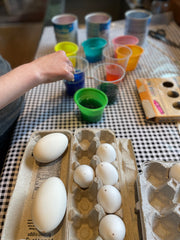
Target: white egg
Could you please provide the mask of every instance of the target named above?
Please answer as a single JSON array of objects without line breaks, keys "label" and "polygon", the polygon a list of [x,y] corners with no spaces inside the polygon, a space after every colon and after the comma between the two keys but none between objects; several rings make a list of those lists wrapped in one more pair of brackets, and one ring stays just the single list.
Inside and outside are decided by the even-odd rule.
[{"label": "white egg", "polygon": [[36,160],[42,163],[46,163],[51,162],[55,160],[62,155],[65,151],[68,145],[68,139],[66,135],[62,133],[50,133],[52,134],[48,134],[40,139],[36,144],[34,147],[33,151],[33,155]]},{"label": "white egg", "polygon": [[169,171],[169,177],[172,178],[176,179],[179,183],[180,181],[180,163],[175,163],[177,164],[173,164]]},{"label": "white egg", "polygon": [[93,168],[88,165],[80,165],[75,169],[73,177],[75,182],[82,188],[88,188],[91,184],[93,182],[94,176],[94,172]]},{"label": "white egg", "polygon": [[104,240],[123,240],[125,238],[126,230],[125,225],[121,218],[116,215],[112,214],[109,214],[102,218],[99,225],[99,231],[100,235],[103,239]]},{"label": "white egg", "polygon": [[59,178],[55,177],[51,177],[46,180],[46,181],[42,183],[40,187],[37,191],[36,195],[32,203],[32,219],[35,226],[40,232],[44,233],[48,233],[54,230],[61,222],[62,221],[66,211],[67,201],[67,195],[65,187],[63,183]]},{"label": "white egg", "polygon": [[97,194],[97,200],[98,202],[103,208],[106,213],[114,213],[118,210],[120,209],[121,203],[121,195],[118,189],[115,187],[111,185],[103,185],[99,190]]},{"label": "white egg", "polygon": [[116,152],[114,148],[111,144],[106,143],[102,143],[104,144],[101,144],[98,148],[96,153],[99,157],[101,161],[110,162],[111,162],[115,161],[116,157]]},{"label": "white egg", "polygon": [[96,171],[96,176],[98,177],[102,180],[103,184],[108,185],[113,185],[117,183],[118,179],[118,173],[116,169],[111,163],[107,162],[100,162],[102,163],[98,164],[95,171]]}]

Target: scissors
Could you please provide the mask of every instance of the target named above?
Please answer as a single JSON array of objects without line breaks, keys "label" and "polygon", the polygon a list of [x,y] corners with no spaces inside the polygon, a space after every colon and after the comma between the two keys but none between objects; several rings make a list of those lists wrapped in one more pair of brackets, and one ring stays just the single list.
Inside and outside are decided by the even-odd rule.
[{"label": "scissors", "polygon": [[162,41],[166,43],[171,46],[178,48],[180,48],[180,45],[179,45],[172,41],[166,38],[166,33],[164,29],[157,29],[159,30],[155,31],[150,30],[148,34],[150,34],[148,35],[154,38]]}]

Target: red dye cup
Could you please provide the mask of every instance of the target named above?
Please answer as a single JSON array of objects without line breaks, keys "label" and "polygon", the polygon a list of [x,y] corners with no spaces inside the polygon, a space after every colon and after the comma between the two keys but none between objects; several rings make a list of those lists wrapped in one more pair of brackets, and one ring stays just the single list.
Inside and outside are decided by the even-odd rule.
[{"label": "red dye cup", "polygon": [[122,68],[118,68],[120,67],[113,64],[108,64],[106,67],[106,80],[109,81],[113,81],[118,80],[123,81],[124,77],[125,73],[124,75],[124,70]]}]

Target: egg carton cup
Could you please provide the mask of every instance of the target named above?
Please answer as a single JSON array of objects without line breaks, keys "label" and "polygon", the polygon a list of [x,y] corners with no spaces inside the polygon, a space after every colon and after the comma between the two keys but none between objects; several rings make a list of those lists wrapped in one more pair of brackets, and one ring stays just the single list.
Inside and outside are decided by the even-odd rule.
[{"label": "egg carton cup", "polygon": [[[117,148],[115,135],[109,130],[96,130],[84,129],[75,132],[74,140],[73,140],[71,148],[71,163],[69,183],[68,200],[68,235],[67,239],[77,239],[81,240],[85,239],[89,240],[96,239],[102,239],[98,234],[98,228],[99,222],[102,217],[106,215],[101,205],[97,203],[97,195],[98,191],[103,185],[102,181],[97,177],[95,177],[91,185],[87,188],[83,189],[76,184],[73,179],[74,174],[74,170],[80,165],[85,164],[90,166],[95,170],[96,166],[101,162],[99,157],[96,154],[97,149],[101,143],[108,143],[112,145],[116,151],[117,156]],[[116,168],[119,172],[118,159],[116,156],[116,160],[112,163]],[[115,187],[120,191],[119,180]],[[116,214],[122,217],[121,208]]]},{"label": "egg carton cup", "polygon": [[169,178],[169,171],[174,162],[152,161],[143,165],[142,173],[138,176],[137,180],[137,184],[138,194],[139,200],[137,204],[137,209],[139,209],[140,213],[142,229],[143,239],[146,240],[176,240],[180,239],[180,183],[173,178]]},{"label": "egg carton cup", "polygon": [[[122,203],[121,207],[115,214],[121,217],[125,224],[126,228],[126,235],[124,240],[140,240],[138,228],[137,215],[135,212],[136,199],[135,198],[135,184],[137,176],[137,168],[132,146],[130,139],[117,139],[114,133],[110,129],[83,128],[77,130],[74,134],[70,131],[63,129],[58,129],[43,131],[37,131],[32,134],[26,147],[19,170],[16,183],[8,208],[1,238],[3,240],[17,240],[21,239],[36,240],[68,240],[85,239],[102,240],[98,233],[98,227],[100,219],[106,214],[101,206],[97,202],[97,191],[102,185],[101,180],[96,177],[89,189],[83,190],[79,188],[72,178],[75,168],[83,163],[92,166],[94,170],[100,160],[96,154],[97,147],[102,143],[109,143],[115,148],[117,155],[116,160],[112,163],[118,171],[119,177],[118,183],[114,186],[121,192]],[[53,232],[44,235],[37,230],[32,221],[31,212],[32,202],[36,195],[37,190],[46,179],[53,176],[58,177],[63,181],[68,195],[68,199],[66,213],[62,222]],[[47,164],[41,164],[36,161],[33,155],[33,150],[36,143],[44,136],[53,133],[64,133],[68,138],[68,147],[62,156],[56,160]],[[12,216],[16,216],[15,222]]]},{"label": "egg carton cup", "polygon": [[[67,190],[68,186],[68,181],[69,163],[71,144],[72,134],[70,131],[63,129],[55,129],[57,130],[38,131],[34,132],[31,136],[27,144],[20,166],[15,187],[9,204],[8,208],[1,238],[3,240],[50,240],[48,239],[54,240],[65,239],[65,226],[64,222],[54,231],[46,235],[44,235],[37,230],[33,223],[31,213],[32,206],[32,202],[36,195],[36,193],[40,186],[44,181],[50,177],[60,177],[64,184]],[[48,164],[41,164],[36,161],[33,155],[33,150],[36,143],[43,137],[52,133],[62,133],[66,135],[68,139],[68,146],[64,154],[54,161]]]},{"label": "egg carton cup", "polygon": [[[101,143],[107,143],[112,145],[116,152],[116,160],[110,163],[116,168],[119,176],[118,182],[114,186],[120,191],[121,195],[122,195],[121,183],[122,185],[120,174],[121,176],[120,168],[122,167],[119,160],[120,156],[120,151],[118,143],[114,133],[110,130],[100,129],[80,129],[75,132],[72,143],[71,148],[71,160],[69,176],[68,202],[67,217],[67,235],[66,239],[81,240],[102,240],[101,236],[99,235],[98,228],[101,218],[107,215],[103,208],[97,201],[97,194],[99,190],[103,185],[103,183],[100,178],[95,175],[95,177],[91,185],[87,189],[82,189],[78,184],[74,182],[73,178],[75,169],[80,165],[85,164],[90,166],[95,170],[97,165],[102,162],[96,152]],[[123,208],[125,204],[123,202],[125,198],[122,197],[122,202],[121,206],[114,214],[120,217],[124,220]]]}]

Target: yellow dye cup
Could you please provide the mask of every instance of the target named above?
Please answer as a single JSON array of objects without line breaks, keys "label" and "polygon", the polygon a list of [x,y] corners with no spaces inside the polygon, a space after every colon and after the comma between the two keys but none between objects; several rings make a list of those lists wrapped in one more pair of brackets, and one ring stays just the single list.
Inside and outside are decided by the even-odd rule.
[{"label": "yellow dye cup", "polygon": [[[79,49],[78,45],[72,42],[64,41],[66,42],[60,42],[55,45],[54,50],[57,51],[63,50],[66,53],[67,57],[76,56],[77,53]],[[75,61],[76,61],[75,57],[73,60],[71,60],[74,67],[75,67],[76,63]]]},{"label": "yellow dye cup", "polygon": [[[129,59],[127,66],[126,71],[131,71],[135,69],[137,67],[138,63],[140,57],[144,51],[145,50],[141,47],[137,45],[125,45],[127,46],[132,50],[132,54]],[[122,56],[121,47],[118,47],[116,50],[117,58],[121,58]]]}]

